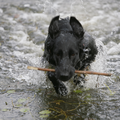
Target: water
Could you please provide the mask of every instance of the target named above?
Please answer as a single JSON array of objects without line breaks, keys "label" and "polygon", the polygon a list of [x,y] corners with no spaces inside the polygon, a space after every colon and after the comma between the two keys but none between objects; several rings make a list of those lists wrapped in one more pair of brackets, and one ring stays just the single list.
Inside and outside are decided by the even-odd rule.
[{"label": "water", "polygon": [[[0,120],[39,120],[43,119],[52,120],[56,119],[63,120],[63,119],[70,120],[113,120],[120,120],[120,77],[119,79],[120,71],[120,28],[120,6],[119,8],[120,0],[103,0],[105,1],[97,0],[67,0],[65,1],[61,0],[57,1],[53,0],[38,0],[34,1],[30,0],[29,1],[25,0],[5,0],[0,0]],[[54,16],[59,14],[62,17],[71,16],[75,16],[82,24],[85,30],[95,38],[99,51],[95,61],[91,66],[91,70],[101,72],[110,72],[115,74],[111,77],[95,76],[91,75],[87,76],[87,81],[84,89],[75,88],[79,90],[79,93],[75,93],[72,89],[69,95],[65,97],[61,97],[57,96],[51,84],[47,78],[44,72],[39,71],[29,70],[27,68],[28,65],[39,67],[45,67],[45,64],[41,62],[41,57],[43,54],[44,42],[46,38],[50,21]],[[48,110],[52,112],[46,116],[39,113],[44,110]],[[66,83],[67,87],[71,90],[71,83]]]}]

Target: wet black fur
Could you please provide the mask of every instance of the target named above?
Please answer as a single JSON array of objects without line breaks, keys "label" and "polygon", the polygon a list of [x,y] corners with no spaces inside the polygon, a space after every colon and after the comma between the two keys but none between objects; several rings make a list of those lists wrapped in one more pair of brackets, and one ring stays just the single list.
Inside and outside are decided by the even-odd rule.
[{"label": "wet black fur", "polygon": [[86,66],[90,65],[91,62],[94,61],[95,57],[97,53],[97,48],[94,39],[89,35],[85,32],[80,22],[74,17],[72,17],[64,19],[60,19],[59,16],[57,16],[53,18],[51,22],[48,30],[48,34],[47,38],[45,42],[45,49],[43,57],[52,65],[55,67],[55,72],[48,72],[48,77],[53,84],[54,87],[57,94],[64,95],[68,94],[67,93],[67,89],[63,83],[62,81],[67,81],[74,76],[74,73],[75,69],[79,70],[83,70]]}]

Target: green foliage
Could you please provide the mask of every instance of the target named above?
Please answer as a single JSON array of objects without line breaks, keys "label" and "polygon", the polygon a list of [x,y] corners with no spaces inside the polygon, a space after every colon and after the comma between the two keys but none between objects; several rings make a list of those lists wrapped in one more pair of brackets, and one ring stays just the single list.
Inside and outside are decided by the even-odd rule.
[{"label": "green foliage", "polygon": [[41,114],[50,114],[52,112],[48,110],[44,110],[38,113]]},{"label": "green foliage", "polygon": [[41,118],[45,118],[49,116],[50,115],[46,114],[44,115],[40,115]]},{"label": "green foliage", "polygon": [[19,107],[24,106],[21,104],[18,104],[14,106]]},{"label": "green foliage", "polygon": [[8,111],[9,110],[5,108],[1,110],[3,111],[4,112]]},{"label": "green foliage", "polygon": [[15,90],[8,90],[7,93],[10,94],[15,93]]},{"label": "green foliage", "polygon": [[20,99],[19,98],[18,102],[21,103],[25,102],[27,100],[24,98]]},{"label": "green foliage", "polygon": [[110,94],[108,95],[112,96],[117,92],[112,92],[110,88],[105,84],[108,89],[110,92]]},{"label": "green foliage", "polygon": [[21,108],[20,111],[21,112],[25,113],[29,111],[29,108]]},{"label": "green foliage", "polygon": [[75,93],[82,93],[84,91],[80,90],[74,90]]},{"label": "green foliage", "polygon": [[41,118],[45,118],[48,117],[51,112],[52,111],[46,110],[42,110],[44,111],[39,112]]}]

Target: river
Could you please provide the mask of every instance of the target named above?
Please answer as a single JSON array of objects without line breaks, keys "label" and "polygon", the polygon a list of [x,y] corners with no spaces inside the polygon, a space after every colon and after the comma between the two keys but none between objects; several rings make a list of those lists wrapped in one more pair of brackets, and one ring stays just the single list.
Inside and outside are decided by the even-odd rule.
[{"label": "river", "polygon": [[[68,120],[120,120],[120,53],[120,1],[118,0],[74,0],[30,0],[0,0],[0,120]],[[70,16],[74,16],[80,21],[84,28],[88,33],[92,35],[96,42],[99,51],[95,61],[91,65],[91,71],[112,73],[113,75],[111,77],[107,77],[94,75],[87,75],[87,81],[82,89],[78,87],[74,89],[72,84],[71,81],[66,83],[65,83],[69,90],[70,91],[68,95],[64,97],[61,97],[56,94],[52,86],[45,73],[41,71],[28,70],[26,66],[45,67],[45,63],[41,62],[41,60],[44,50],[44,43],[47,36],[48,31],[48,27],[52,18],[57,15],[60,15],[62,18]]]}]

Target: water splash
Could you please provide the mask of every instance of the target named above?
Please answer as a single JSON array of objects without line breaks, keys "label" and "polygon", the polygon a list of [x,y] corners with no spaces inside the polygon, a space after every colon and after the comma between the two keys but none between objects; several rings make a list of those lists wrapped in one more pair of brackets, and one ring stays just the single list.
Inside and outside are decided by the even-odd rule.
[{"label": "water splash", "polygon": [[[95,60],[91,65],[90,67],[90,71],[100,72],[104,72],[106,73],[108,72],[107,67],[107,50],[105,45],[98,39],[96,40],[96,44],[98,48],[98,53]],[[112,83],[114,81],[109,77],[108,77],[97,75],[87,75],[86,78],[87,81],[86,82],[85,87],[88,88],[104,87],[106,82]]]}]

